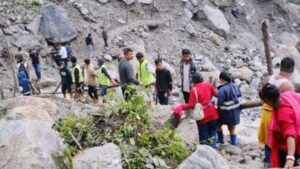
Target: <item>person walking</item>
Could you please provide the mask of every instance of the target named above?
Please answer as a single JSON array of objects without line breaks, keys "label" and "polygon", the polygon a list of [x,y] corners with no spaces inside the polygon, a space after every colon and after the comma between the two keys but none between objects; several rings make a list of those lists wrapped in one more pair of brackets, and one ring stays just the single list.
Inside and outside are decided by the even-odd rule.
[{"label": "person walking", "polygon": [[61,77],[61,88],[64,98],[66,98],[66,93],[68,92],[70,95],[71,100],[72,98],[72,82],[73,82],[72,78],[72,74],[65,64],[62,62],[60,62],[58,66],[59,68],[59,73]]},{"label": "person walking", "polygon": [[180,105],[176,107],[175,107],[174,111],[177,118],[181,120],[182,118],[182,111],[193,109],[194,109],[195,105],[196,105],[197,101],[202,105],[204,114],[204,119],[202,120],[197,121],[197,122],[200,144],[210,145],[211,147],[216,148],[217,134],[216,128],[217,126],[217,121],[219,117],[217,110],[212,101],[213,96],[217,97],[218,96],[217,91],[210,83],[205,83],[204,84],[202,75],[198,72],[195,72],[192,77],[192,81],[195,85],[192,89],[190,95],[189,102],[186,104]]},{"label": "person walking", "polygon": [[53,61],[55,62],[57,66],[60,64],[61,60],[60,50],[60,46],[57,44],[55,44],[52,49],[50,55],[51,53],[52,61],[52,67],[54,67]]},{"label": "person walking", "polygon": [[96,71],[94,69],[90,62],[90,59],[86,59],[84,60],[85,64],[85,67],[86,71],[88,78],[87,76],[88,82],[87,81],[88,89],[88,93],[91,98],[92,98],[94,105],[98,105],[99,101],[97,93],[97,80],[98,76]]},{"label": "person walking", "polygon": [[29,57],[31,58],[33,67],[35,71],[36,77],[37,75],[37,80],[40,81],[41,79],[41,58],[37,51],[35,51],[32,49],[30,49],[29,52]]},{"label": "person walking", "polygon": [[222,129],[222,125],[227,125],[228,129],[230,132],[230,136],[231,144],[233,145],[237,145],[237,136],[236,127],[240,122],[240,114],[241,110],[240,107],[240,103],[242,95],[240,90],[238,86],[232,82],[232,81],[231,77],[229,73],[225,71],[222,71],[219,77],[221,85],[218,88],[218,107],[219,117],[217,130],[218,138],[218,142],[222,144],[224,143],[224,137]]},{"label": "person walking", "polygon": [[280,93],[280,89],[276,85],[268,84],[264,85],[262,89],[259,94],[260,98],[266,103],[273,108],[272,111],[272,115],[271,119],[268,144],[272,150],[271,157],[271,168],[282,168],[291,169],[296,166],[300,166],[300,102],[300,94],[290,91]]},{"label": "person walking", "polygon": [[155,74],[155,68],[144,58],[144,54],[142,52],[138,52],[136,55],[136,57],[139,63],[138,62],[137,69],[137,75],[136,73],[137,81],[138,79],[141,83],[141,85],[145,86],[147,88],[151,88],[151,84],[152,86],[155,82],[155,79],[153,75]]},{"label": "person walking", "polygon": [[76,57],[72,57],[71,60],[72,65],[73,69],[72,76],[73,82],[75,86],[75,93],[76,91],[74,98],[75,99],[79,99],[77,100],[83,101],[84,99],[84,81],[83,72],[80,66],[77,62],[77,58]]},{"label": "person walking", "polygon": [[[181,87],[185,103],[189,103],[190,91],[193,86],[192,79],[192,77],[198,70],[196,66],[196,65],[191,57],[191,51],[188,49],[183,49],[182,52],[182,59],[180,63],[180,69],[181,83]],[[193,121],[190,117],[190,113],[188,112],[187,111],[187,116],[190,120],[190,123],[193,123]]]},{"label": "person walking", "polygon": [[16,54],[15,55],[16,62],[17,64],[23,62],[21,61],[26,62],[27,62],[29,58],[29,56],[27,52],[26,51],[22,51],[24,50],[20,47],[18,47],[18,50]]},{"label": "person walking", "polygon": [[139,81],[135,79],[134,75],[134,71],[132,66],[130,62],[133,58],[133,53],[132,49],[128,48],[127,48],[125,49],[124,50],[124,58],[121,59],[118,66],[119,70],[120,79],[120,83],[123,95],[125,99],[125,100],[129,100],[131,97],[131,96],[135,94],[135,91],[133,85],[139,85],[140,83]]},{"label": "person walking", "polygon": [[31,82],[27,77],[26,73],[24,72],[20,72],[19,75],[20,81],[19,79],[20,92],[25,96],[30,96],[31,94]]},{"label": "person walking", "polygon": [[91,53],[93,53],[94,43],[93,42],[91,33],[89,34],[88,35],[85,40],[87,48],[88,54],[88,58],[91,59],[93,54]]},{"label": "person walking", "polygon": [[112,84],[116,84],[109,74],[108,73],[106,67],[104,63],[104,59],[99,59],[98,62],[99,70],[98,68],[98,73],[100,89],[100,96],[104,97],[107,93],[107,87],[111,85]]},{"label": "person walking", "polygon": [[168,105],[168,101],[170,94],[172,90],[172,84],[173,82],[172,77],[170,71],[165,68],[164,67],[162,60],[163,59],[157,59],[155,60],[156,72],[156,81],[155,86],[158,99],[160,104],[163,105]]},{"label": "person walking", "polygon": [[[288,91],[293,91],[295,90],[293,85],[289,80],[293,74],[295,65],[295,63],[294,59],[289,57],[286,57],[281,60],[280,68],[280,72],[267,78],[264,83],[266,84],[269,83],[274,85],[279,88],[279,92],[282,93]],[[260,143],[265,145],[265,157],[264,162],[265,168],[270,168],[270,162],[271,164],[270,158],[271,154],[271,150],[268,144],[269,133],[269,129],[271,121],[272,113],[273,109],[272,106],[268,105],[268,103],[264,103],[263,105],[261,118],[260,125],[258,131],[258,139]]]},{"label": "person walking", "polygon": [[106,30],[104,26],[101,27],[102,31],[102,37],[106,48],[107,46],[108,48],[108,35]]},{"label": "person walking", "polygon": [[59,54],[61,58],[60,57],[60,61],[61,61],[66,65],[64,66],[68,67],[68,54],[67,50],[65,46],[59,45],[60,49],[60,53]]}]

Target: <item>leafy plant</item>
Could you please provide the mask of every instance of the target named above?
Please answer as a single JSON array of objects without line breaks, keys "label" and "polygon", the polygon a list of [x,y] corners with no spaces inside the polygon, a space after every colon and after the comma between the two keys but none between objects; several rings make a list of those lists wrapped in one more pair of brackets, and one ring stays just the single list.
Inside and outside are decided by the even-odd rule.
[{"label": "leafy plant", "polygon": [[71,132],[78,141],[84,148],[93,145],[100,145],[104,142],[113,142],[120,147],[122,154],[124,168],[134,169],[145,168],[174,168],[188,156],[191,154],[184,142],[173,129],[166,127],[159,131],[155,130],[153,126],[151,117],[149,114],[152,109],[150,104],[147,104],[142,96],[134,96],[127,102],[117,98],[112,92],[108,97],[110,101],[100,106],[100,112],[96,114],[92,114],[93,118],[68,117],[56,125],[56,129],[61,132],[61,134],[69,146],[69,150],[72,156],[79,148],[79,147],[69,133]]}]

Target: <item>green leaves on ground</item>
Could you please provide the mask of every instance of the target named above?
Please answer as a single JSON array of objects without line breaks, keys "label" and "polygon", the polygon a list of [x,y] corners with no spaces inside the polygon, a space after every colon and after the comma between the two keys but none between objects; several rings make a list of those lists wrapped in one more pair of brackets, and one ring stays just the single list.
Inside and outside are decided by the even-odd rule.
[{"label": "green leaves on ground", "polygon": [[106,97],[109,102],[100,106],[100,112],[96,114],[92,114],[93,118],[69,117],[56,124],[55,127],[61,134],[65,141],[69,146],[68,150],[71,151],[71,155],[74,155],[80,148],[69,133],[71,132],[72,134],[83,148],[104,144],[108,142],[112,142],[118,145],[122,151],[123,165],[124,168],[136,169],[143,168],[174,168],[181,162],[189,156],[190,152],[184,142],[173,129],[166,127],[159,131],[154,128],[151,122],[152,120],[149,114],[152,110],[151,105],[146,103],[143,96],[135,96],[128,102],[118,99],[113,92]]}]

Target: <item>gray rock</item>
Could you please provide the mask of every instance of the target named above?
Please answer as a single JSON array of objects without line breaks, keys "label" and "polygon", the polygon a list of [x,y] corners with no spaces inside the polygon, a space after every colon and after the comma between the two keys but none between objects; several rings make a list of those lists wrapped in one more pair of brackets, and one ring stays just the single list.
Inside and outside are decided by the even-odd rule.
[{"label": "gray rock", "polygon": [[172,114],[172,106],[162,105],[157,105],[154,109],[150,115],[154,118],[152,119],[157,119],[153,121],[155,127],[158,128],[162,128],[167,121],[170,117]]},{"label": "gray rock", "polygon": [[192,24],[187,24],[189,25],[186,25],[185,29],[190,36],[194,37],[198,34],[197,33],[195,29]]},{"label": "gray rock", "polygon": [[47,99],[43,99],[35,97],[25,97],[21,96],[12,99],[8,99],[4,101],[5,106],[6,104],[7,110],[7,114],[4,118],[4,119],[9,120],[29,120],[37,122],[35,123],[40,123],[44,126],[48,126],[50,129],[54,122],[54,118],[58,112],[58,108],[56,104],[52,102]]},{"label": "gray rock", "polygon": [[41,19],[40,15],[39,17],[38,15],[34,20],[27,25],[26,24],[26,28],[25,26],[26,30],[30,31],[32,34],[37,35],[37,34],[39,30]]},{"label": "gray rock", "polygon": [[13,35],[17,36],[21,35],[23,30],[21,26],[19,25],[13,25],[8,27],[3,29],[3,33],[6,35]]},{"label": "gray rock", "polygon": [[193,5],[193,6],[197,7],[198,5],[198,0],[191,0],[191,2]]},{"label": "gray rock", "polygon": [[122,1],[128,5],[130,5],[134,3],[136,1],[134,0],[124,0]]},{"label": "gray rock", "polygon": [[139,3],[143,4],[147,4],[148,5],[152,4],[153,0],[138,0]]},{"label": "gray rock", "polygon": [[229,169],[229,166],[227,161],[216,151],[210,147],[205,145],[199,145],[196,151],[181,164],[179,165],[178,169]]},{"label": "gray rock", "polygon": [[74,169],[122,169],[122,165],[121,152],[119,148],[115,145],[112,142],[101,147],[96,147],[85,150],[74,157]]},{"label": "gray rock", "polygon": [[104,59],[108,61],[112,61],[113,59],[111,55],[109,54],[105,54],[104,57]]},{"label": "gray rock", "polygon": [[42,17],[40,26],[40,30],[44,37],[48,42],[55,43],[62,43],[70,41],[77,37],[77,32],[66,11],[63,7],[57,5],[51,4],[47,5],[42,8]]},{"label": "gray rock", "polygon": [[189,19],[192,19],[193,15],[193,14],[189,9],[185,8],[184,11],[186,15]]},{"label": "gray rock", "polygon": [[31,48],[34,47],[40,47],[42,46],[40,42],[41,40],[42,42],[41,37],[32,35],[22,35],[18,37],[17,40],[12,42],[13,45],[17,47]]},{"label": "gray rock", "polygon": [[224,15],[219,9],[212,7],[208,5],[204,5],[198,12],[197,15],[200,20],[204,20],[204,25],[211,29],[218,34],[225,37],[229,34],[230,28],[229,24],[228,24],[227,20]]},{"label": "gray rock", "polygon": [[233,1],[231,0],[211,0],[216,6],[221,7],[227,7],[231,6]]},{"label": "gray rock", "polygon": [[99,2],[103,4],[108,2],[108,0],[96,0]]},{"label": "gray rock", "polygon": [[235,67],[240,68],[244,66],[244,62],[240,59],[235,60],[237,59],[233,60]]},{"label": "gray rock", "polygon": [[0,154],[0,164],[1,168],[8,169],[21,169],[44,168],[55,169],[56,167],[55,163],[52,158],[52,155],[58,152],[62,152],[65,147],[62,140],[60,138],[58,133],[49,127],[47,127],[38,124],[30,120],[17,120],[15,121],[0,121],[0,145],[1,149]]},{"label": "gray rock", "polygon": [[220,147],[220,149],[225,151],[227,154],[234,155],[240,155],[242,154],[242,150],[237,146],[232,145],[228,144],[224,145],[220,145],[219,149]]}]

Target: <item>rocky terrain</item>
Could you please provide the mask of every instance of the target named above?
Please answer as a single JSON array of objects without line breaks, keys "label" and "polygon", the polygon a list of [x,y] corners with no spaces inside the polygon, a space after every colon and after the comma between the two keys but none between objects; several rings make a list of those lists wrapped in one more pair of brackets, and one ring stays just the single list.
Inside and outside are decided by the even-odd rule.
[{"label": "rocky terrain", "polygon": [[[220,70],[225,69],[232,73],[236,83],[241,87],[245,101],[257,99],[257,88],[262,78],[267,74],[267,70],[261,32],[261,23],[263,19],[268,21],[270,37],[271,54],[275,72],[282,57],[290,56],[295,59],[298,69],[300,64],[300,10],[299,1],[275,0],[8,0],[0,0],[0,51],[7,47],[14,53],[19,46],[26,50],[32,48],[41,49],[41,55],[46,56],[49,52],[53,43],[62,43],[71,42],[76,56],[82,60],[86,57],[85,37],[91,32],[95,45],[93,63],[96,67],[96,59],[102,57],[107,61],[109,71],[114,77],[118,77],[116,71],[117,61],[112,58],[122,57],[122,48],[131,47],[135,52],[142,51],[150,61],[160,56],[171,67],[176,84],[179,85],[178,74],[181,48],[188,48],[192,50],[193,55],[202,70],[206,81],[217,76]],[[32,153],[33,159],[29,159],[28,168],[32,165],[29,161],[50,161],[45,165],[40,164],[45,168],[54,168],[54,163],[50,155],[64,148],[64,144],[55,131],[51,129],[52,124],[61,117],[72,115],[80,115],[98,111],[96,108],[81,104],[75,107],[72,102],[49,95],[40,95],[46,97],[44,107],[37,109],[31,107],[38,98],[32,98],[27,101],[22,97],[17,100],[19,106],[13,105],[12,99],[4,102],[9,113],[2,118],[0,124],[0,139],[0,148],[5,158],[0,163],[0,168],[20,168],[25,153]],[[242,115],[243,121],[239,128],[240,146],[234,147],[227,145],[220,148],[220,154],[229,162],[230,168],[261,168],[263,155],[262,150],[256,139],[256,132],[260,115],[260,110],[245,110]],[[0,56],[0,88],[5,100],[13,97],[14,85],[10,61],[4,56]],[[42,80],[40,84],[43,93],[53,92],[59,81],[57,70],[52,64],[51,59],[48,57],[43,59],[43,65]],[[120,151],[116,145],[110,144],[84,151],[76,157],[75,168],[82,168],[85,159],[95,153],[104,154],[113,149],[116,161],[110,161],[113,168],[120,165]],[[184,121],[178,131],[188,144],[196,150],[197,141],[196,126]],[[203,148],[200,148],[178,168],[187,168],[198,157],[203,155]],[[109,39],[109,48],[104,48],[101,26],[107,30]],[[300,84],[300,76],[297,68],[293,81]],[[221,161],[215,161],[210,165],[217,169],[216,163],[221,165],[223,161],[220,156]],[[172,97],[173,103],[181,102],[181,97]],[[174,96],[179,95],[179,89],[177,86],[174,90]],[[16,136],[21,133],[26,139],[20,140]],[[21,155],[16,157],[11,154],[19,151]],[[42,148],[44,144],[50,145],[47,150]],[[13,147],[17,145],[21,147],[26,144],[24,149]],[[28,149],[32,143],[35,150]],[[93,164],[98,160],[89,158]],[[2,150],[2,145],[9,145]],[[17,162],[10,164],[11,159]],[[210,161],[212,157],[204,157]],[[169,114],[164,114],[166,119]],[[40,139],[31,140],[36,137]],[[42,113],[37,111],[46,111]]]}]

